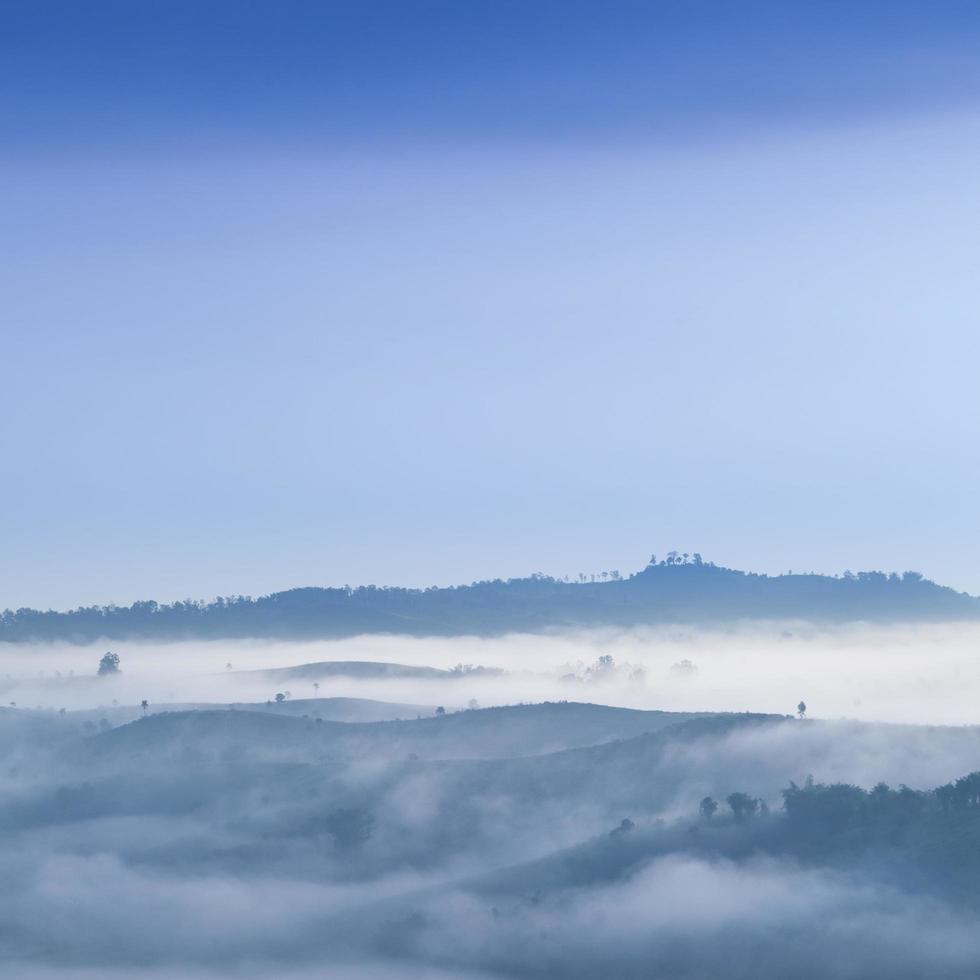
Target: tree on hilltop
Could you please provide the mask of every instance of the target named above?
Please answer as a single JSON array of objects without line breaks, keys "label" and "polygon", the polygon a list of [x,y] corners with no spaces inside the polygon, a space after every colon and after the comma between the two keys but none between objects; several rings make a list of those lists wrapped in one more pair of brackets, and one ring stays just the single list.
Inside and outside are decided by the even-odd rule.
[{"label": "tree on hilltop", "polygon": [[711,819],[718,808],[718,804],[711,796],[705,796],[702,800],[699,806],[699,811],[702,817],[707,820]]}]

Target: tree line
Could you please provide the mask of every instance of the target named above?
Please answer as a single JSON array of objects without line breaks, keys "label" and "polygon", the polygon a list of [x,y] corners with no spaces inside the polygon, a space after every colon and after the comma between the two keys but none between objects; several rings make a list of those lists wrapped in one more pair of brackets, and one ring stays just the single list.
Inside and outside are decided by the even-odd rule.
[{"label": "tree line", "polygon": [[[870,790],[848,783],[816,783],[809,776],[802,786],[792,782],[781,793],[786,822],[794,829],[832,834],[882,824],[901,825],[910,823],[931,814],[975,812],[980,814],[980,771],[976,771],[930,790],[915,790],[903,784],[896,789],[881,781]],[[769,814],[769,808],[765,801],[738,790],[725,798],[733,822],[742,823],[755,816]],[[712,796],[705,796],[699,804],[699,816],[706,821],[711,821],[721,806]]]}]

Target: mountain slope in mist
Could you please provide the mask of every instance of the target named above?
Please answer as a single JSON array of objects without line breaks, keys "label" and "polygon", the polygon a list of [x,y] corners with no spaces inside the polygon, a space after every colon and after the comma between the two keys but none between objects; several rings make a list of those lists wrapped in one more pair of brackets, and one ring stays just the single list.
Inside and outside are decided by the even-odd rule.
[{"label": "mountain slope in mist", "polygon": [[99,639],[270,638],[336,638],[375,633],[424,636],[491,635],[575,627],[632,626],[666,623],[708,624],[738,619],[802,619],[818,622],[902,622],[980,619],[980,599],[940,586],[911,571],[902,575],[867,572],[834,577],[811,574],[789,574],[773,577],[719,567],[696,556],[669,558],[625,579],[605,572],[599,581],[572,582],[541,575],[446,588],[301,588],[254,599],[238,596],[208,603],[178,602],[166,606],[148,600],[125,607],[91,607],[62,612],[22,609],[0,613],[0,642],[64,640],[81,644]]},{"label": "mountain slope in mist", "polygon": [[[93,735],[85,712],[0,710],[0,826],[7,846],[0,855],[0,964],[13,976],[60,978],[92,976],[229,978],[260,975],[382,977],[731,977],[776,980],[786,975],[834,978],[975,976],[980,956],[972,910],[980,903],[978,777],[962,777],[976,766],[979,729],[814,721],[750,714],[685,715],[569,702],[464,711],[408,721],[346,723],[243,707],[163,712]],[[733,796],[753,804],[739,814],[725,801]],[[710,795],[720,808],[706,817],[702,803]],[[832,942],[813,943],[813,922]]]}]

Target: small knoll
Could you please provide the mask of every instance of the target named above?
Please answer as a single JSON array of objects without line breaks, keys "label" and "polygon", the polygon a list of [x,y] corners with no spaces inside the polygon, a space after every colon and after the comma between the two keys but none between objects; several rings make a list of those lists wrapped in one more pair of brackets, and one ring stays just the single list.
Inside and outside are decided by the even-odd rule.
[{"label": "small knoll", "polygon": [[449,670],[425,666],[416,666],[385,662],[363,661],[324,661],[277,668],[267,668],[234,672],[235,676],[258,676],[272,679],[289,680],[296,679],[311,680],[328,677],[346,677],[360,679],[452,679],[464,676],[502,674],[500,669],[479,667],[462,670]]},{"label": "small knoll", "polygon": [[145,712],[139,705],[125,705],[71,710],[67,712],[68,720],[99,722],[102,718],[115,725],[121,725],[148,716],[169,713],[236,710],[246,712],[266,712],[288,717],[301,717],[351,723],[364,723],[410,719],[435,714],[435,706],[389,702],[371,699],[340,697],[290,698],[280,702],[271,699],[260,702],[194,702],[150,703]]},{"label": "small knoll", "polygon": [[365,723],[409,720],[434,715],[436,706],[391,702],[369,699],[342,697],[324,698],[290,698],[280,702],[272,700],[261,703],[233,703],[229,707],[239,710],[272,712],[285,715],[359,724]]}]

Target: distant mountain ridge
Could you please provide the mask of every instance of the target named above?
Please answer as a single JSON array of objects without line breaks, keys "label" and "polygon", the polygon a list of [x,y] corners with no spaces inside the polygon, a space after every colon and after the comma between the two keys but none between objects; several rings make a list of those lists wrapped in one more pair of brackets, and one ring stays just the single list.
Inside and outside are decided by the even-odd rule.
[{"label": "distant mountain ridge", "polygon": [[673,554],[624,579],[614,574],[606,581],[568,581],[537,574],[524,578],[478,582],[470,585],[421,589],[368,586],[353,588],[298,588],[258,598],[237,596],[208,602],[183,601],[165,605],[146,600],[127,606],[86,607],[64,612],[22,609],[0,613],[0,642],[51,641],[222,639],[263,637],[285,639],[343,638],[363,634],[405,634],[419,636],[492,635],[571,628],[626,627],[672,623],[702,625],[742,619],[779,620],[901,622],[971,620],[980,618],[980,599],[934,583],[915,573],[860,572],[836,577],[812,574],[765,575],[736,570]]}]

